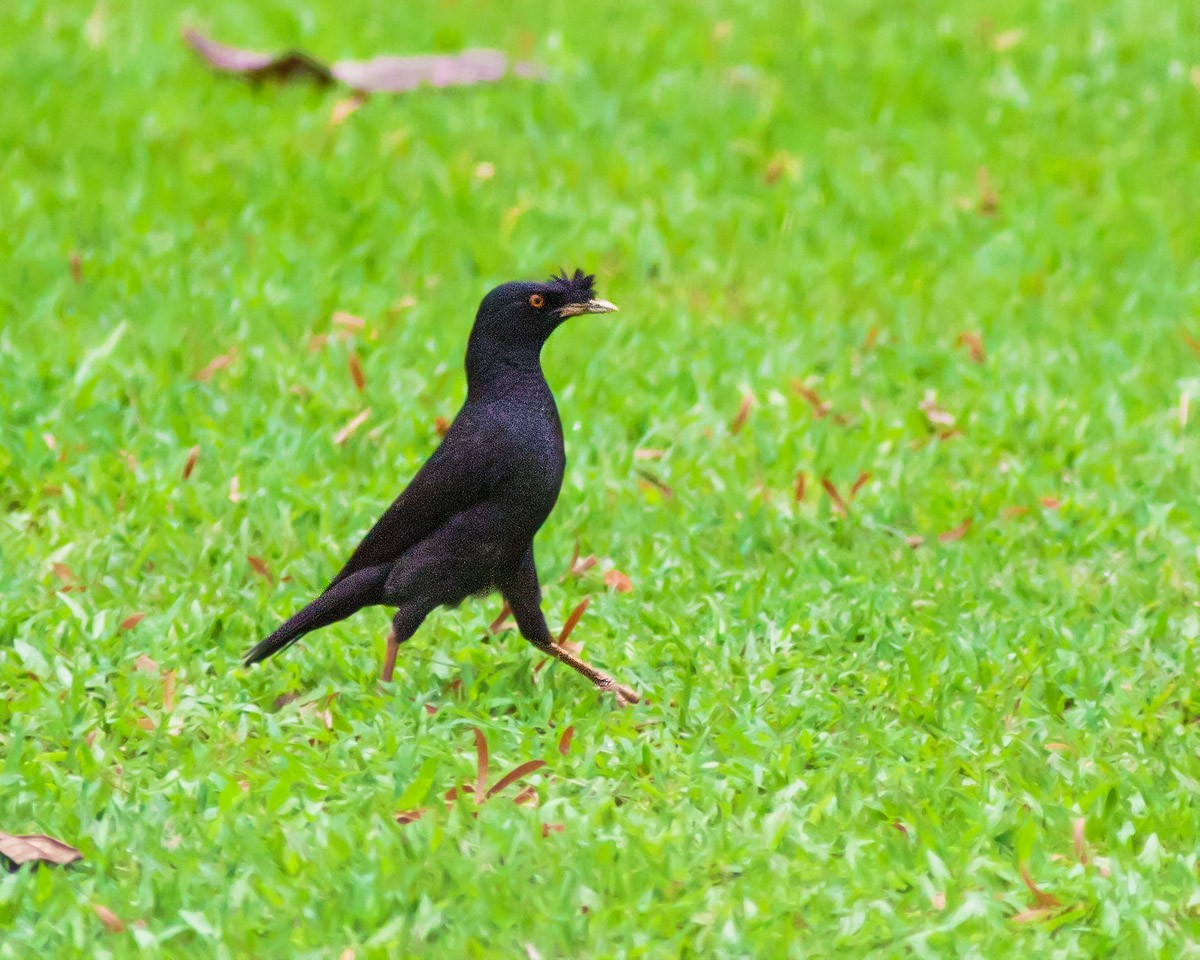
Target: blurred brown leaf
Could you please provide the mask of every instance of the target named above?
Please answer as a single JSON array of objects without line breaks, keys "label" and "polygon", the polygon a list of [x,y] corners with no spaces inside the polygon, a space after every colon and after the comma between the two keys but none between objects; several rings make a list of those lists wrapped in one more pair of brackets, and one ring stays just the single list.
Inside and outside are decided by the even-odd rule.
[{"label": "blurred brown leaf", "polygon": [[449,430],[450,426],[449,420],[443,416],[437,416],[434,421],[435,433],[440,437],[445,437]]},{"label": "blurred brown leaf", "polygon": [[822,486],[830,498],[832,507],[836,513],[844,517],[848,515],[848,511],[847,506],[841,495],[831,480],[827,477],[822,477],[821,482]]},{"label": "blurred brown leaf", "polygon": [[561,646],[566,643],[588,607],[591,599],[586,597],[578,603],[572,611],[564,625],[556,642]]},{"label": "blurred brown leaf", "polygon": [[44,835],[11,835],[0,831],[0,858],[7,862],[9,870],[15,870],[24,864],[35,864],[66,865],[82,860],[82,853],[77,849],[57,839]]},{"label": "blurred brown leaf", "polygon": [[352,380],[355,386],[360,392],[364,390],[366,383],[364,375],[358,355],[353,353],[349,355],[348,366]]},{"label": "blurred brown leaf", "polygon": [[732,435],[737,435],[741,431],[748,419],[755,401],[753,395],[747,390],[743,390],[742,396],[738,410],[731,421],[729,426],[729,430]]},{"label": "blurred brown leaf", "polygon": [[1076,858],[1080,864],[1086,866],[1089,862],[1089,857],[1085,835],[1086,821],[1084,817],[1073,818],[1072,824],[1073,826],[1073,845]]},{"label": "blurred brown leaf", "polygon": [[107,929],[114,933],[121,933],[126,930],[126,926],[122,920],[111,910],[99,904],[92,904],[92,908],[96,915]]},{"label": "blurred brown leaf", "polygon": [[1056,510],[1061,506],[1061,502],[1058,498],[1052,497],[1044,497],[1040,499],[1041,505],[1045,508],[1051,510]]},{"label": "blurred brown leaf", "polygon": [[1184,340],[1187,345],[1198,358],[1200,358],[1200,339],[1195,338],[1188,332],[1185,330],[1180,332]]},{"label": "blurred brown leaf", "polygon": [[428,808],[422,807],[396,813],[394,817],[396,823],[402,825],[412,823],[421,819],[428,810]]},{"label": "blurred brown leaf", "polygon": [[485,799],[489,799],[503,790],[508,786],[546,765],[545,761],[540,759],[528,761],[519,765],[494,784],[487,792]]},{"label": "blurred brown leaf", "polygon": [[828,415],[833,407],[831,402],[823,400],[817,392],[802,381],[797,379],[792,381],[791,386],[794,392],[810,404],[815,419],[822,419]]},{"label": "blurred brown leaf", "polygon": [[598,558],[594,555],[580,556],[580,545],[577,539],[574,545],[572,556],[568,566],[567,576],[581,576],[589,570],[596,566],[598,562]]},{"label": "blurred brown leaf", "polygon": [[344,427],[335,434],[334,439],[335,444],[340,445],[344,445],[358,429],[369,417],[371,413],[371,408],[367,407],[349,421]]},{"label": "blurred brown leaf", "polygon": [[182,478],[185,482],[191,477],[197,462],[200,452],[200,448],[197,444],[189,449],[182,473]]},{"label": "blurred brown leaf", "polygon": [[133,628],[143,620],[146,614],[142,612],[136,612],[126,617],[119,625],[120,631],[127,631]]},{"label": "blurred brown leaf", "polygon": [[477,804],[482,803],[486,797],[489,767],[489,751],[485,736],[477,726],[474,730],[475,743],[477,754],[477,776],[475,788],[475,800]]},{"label": "blurred brown leaf", "polygon": [[360,331],[365,329],[366,323],[364,319],[358,316],[342,311],[335,311],[331,317],[332,324],[342,327],[348,330],[356,330]]},{"label": "blurred brown leaf", "polygon": [[565,830],[564,825],[560,823],[544,823],[542,826],[542,837],[547,839],[552,832],[561,833]]},{"label": "blurred brown leaf", "polygon": [[194,381],[204,382],[210,380],[217,372],[230,366],[236,361],[238,354],[235,346],[226,353],[216,356],[204,367],[192,376]]},{"label": "blurred brown leaf", "polygon": [[69,268],[72,279],[76,284],[80,284],[83,280],[82,263],[82,258],[78,251],[72,251],[69,260]]},{"label": "blurred brown leaf", "polygon": [[175,706],[176,670],[166,671],[163,675],[163,707],[165,712],[169,713],[173,711]]},{"label": "blurred brown leaf", "polygon": [[183,31],[184,39],[200,57],[218,72],[236,75],[253,82],[308,80],[324,86],[338,81],[356,91],[397,93],[412,90],[424,85],[439,87],[495,82],[509,74],[526,77],[540,77],[539,67],[519,62],[510,67],[507,57],[499,51],[482,49],[466,50],[456,55],[380,56],[365,61],[340,61],[327,65],[303,51],[294,50],[275,55],[244,50],[217,43],[190,28]]},{"label": "blurred brown leaf", "polygon": [[984,363],[986,358],[985,350],[983,342],[979,334],[973,331],[965,331],[959,334],[957,341],[958,345],[965,348],[973,362],[980,364]]},{"label": "blurred brown leaf", "polygon": [[563,732],[558,743],[558,750],[561,755],[565,756],[569,751],[574,733],[574,726],[569,724]]},{"label": "blurred brown leaf", "polygon": [[1000,32],[993,37],[992,46],[996,52],[1005,52],[1017,46],[1021,41],[1025,34],[1025,30],[1021,28],[1015,28]]},{"label": "blurred brown leaf", "polygon": [[631,592],[634,588],[631,579],[624,573],[613,568],[605,573],[603,579],[604,583],[619,593]]},{"label": "blurred brown leaf", "polygon": [[938,539],[940,542],[945,543],[961,540],[969,530],[972,524],[972,518],[966,518],[957,527],[939,534]]},{"label": "blurred brown leaf", "polygon": [[634,451],[634,459],[640,461],[661,459],[665,455],[665,451],[661,449],[647,448],[639,448]]},{"label": "blurred brown leaf", "polygon": [[266,562],[260,557],[256,556],[247,556],[248,563],[257,574],[269,583],[273,582],[273,577]]},{"label": "blurred brown leaf", "polygon": [[505,623],[511,615],[512,611],[507,601],[504,601],[500,613],[489,625],[489,633],[496,634],[505,628]]},{"label": "blurred brown leaf", "polygon": [[1020,875],[1023,882],[1033,895],[1035,900],[1034,907],[1038,909],[1053,909],[1061,906],[1061,901],[1055,896],[1042,890],[1036,885],[1028,871],[1026,864],[1022,863],[1020,867]]},{"label": "blurred brown leaf", "polygon": [[794,501],[798,503],[804,501],[806,494],[806,475],[804,471],[799,471],[796,475],[794,484],[793,497]]},{"label": "blurred brown leaf", "polygon": [[135,670],[152,675],[156,675],[160,673],[160,666],[156,661],[144,654],[140,654],[136,659],[134,665]]},{"label": "blurred brown leaf", "polygon": [[350,116],[364,105],[368,99],[366,95],[357,91],[348,97],[338,100],[332,108],[329,120],[329,127],[340,126]]},{"label": "blurred brown leaf", "polygon": [[951,414],[938,406],[936,399],[936,393],[932,390],[927,390],[924,397],[918,406],[932,425],[951,427],[955,422],[955,417]]},{"label": "blurred brown leaf", "polygon": [[861,472],[856,479],[850,488],[849,497],[852,500],[858,493],[871,479],[871,474],[868,472]]},{"label": "blurred brown leaf", "polygon": [[672,488],[652,472],[647,470],[640,469],[636,471],[641,478],[644,486],[656,490],[662,494],[664,498],[669,499],[673,497],[674,493]]},{"label": "blurred brown leaf", "polygon": [[82,590],[86,588],[81,586],[75,573],[68,565],[60,562],[54,562],[51,568],[54,576],[62,583],[61,592],[69,592]]}]

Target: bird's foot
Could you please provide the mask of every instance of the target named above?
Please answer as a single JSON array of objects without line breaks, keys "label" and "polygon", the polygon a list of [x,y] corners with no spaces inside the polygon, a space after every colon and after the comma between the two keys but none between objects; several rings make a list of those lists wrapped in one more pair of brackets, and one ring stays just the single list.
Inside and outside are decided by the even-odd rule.
[{"label": "bird's foot", "polygon": [[641,698],[639,694],[631,688],[625,685],[614,682],[604,687],[604,692],[610,695],[613,699],[617,707],[621,708],[639,703]]}]

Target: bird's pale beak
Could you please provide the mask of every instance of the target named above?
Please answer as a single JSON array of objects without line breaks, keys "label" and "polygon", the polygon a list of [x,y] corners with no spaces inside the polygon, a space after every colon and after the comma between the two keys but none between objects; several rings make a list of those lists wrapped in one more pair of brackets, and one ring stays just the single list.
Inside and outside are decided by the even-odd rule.
[{"label": "bird's pale beak", "polygon": [[566,318],[586,314],[596,314],[614,312],[618,310],[616,305],[606,300],[600,299],[592,299],[585,302],[569,304],[558,309],[557,313],[560,318]]}]

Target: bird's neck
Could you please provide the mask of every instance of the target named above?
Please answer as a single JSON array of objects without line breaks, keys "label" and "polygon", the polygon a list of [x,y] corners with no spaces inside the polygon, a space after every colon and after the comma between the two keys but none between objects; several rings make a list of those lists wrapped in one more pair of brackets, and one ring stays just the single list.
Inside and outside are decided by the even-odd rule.
[{"label": "bird's neck", "polygon": [[468,388],[468,401],[485,399],[493,394],[507,392],[516,384],[545,383],[540,361],[541,344],[501,344],[491,340],[472,336],[468,342],[465,364]]}]

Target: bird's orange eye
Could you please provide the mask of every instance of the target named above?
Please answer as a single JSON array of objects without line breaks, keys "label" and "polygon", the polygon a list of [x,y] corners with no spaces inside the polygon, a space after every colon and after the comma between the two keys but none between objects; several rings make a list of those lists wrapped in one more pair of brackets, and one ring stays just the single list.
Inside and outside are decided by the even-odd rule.
[{"label": "bird's orange eye", "polygon": [[537,309],[541,309],[544,304],[544,299],[542,295],[538,294],[532,294],[529,300],[531,306]]}]

